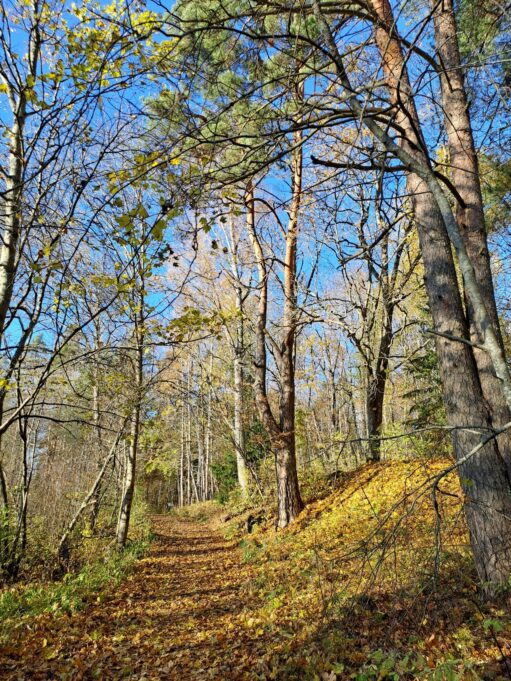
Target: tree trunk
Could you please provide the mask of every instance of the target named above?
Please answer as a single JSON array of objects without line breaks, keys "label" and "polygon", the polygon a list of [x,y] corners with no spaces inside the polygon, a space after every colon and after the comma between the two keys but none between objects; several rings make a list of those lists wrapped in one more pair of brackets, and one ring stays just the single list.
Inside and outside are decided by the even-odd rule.
[{"label": "tree trunk", "polygon": [[132,410],[131,418],[130,441],[125,463],[125,471],[117,531],[117,547],[122,550],[126,544],[128,533],[135,487],[137,454],[140,429],[140,418],[142,394],[143,370],[143,332],[136,322],[135,335],[136,342],[135,355],[135,369],[134,404]]},{"label": "tree trunk", "polygon": [[381,443],[380,438],[383,419],[383,410],[386,376],[386,372],[380,372],[377,374],[372,373],[368,379],[366,402],[366,412],[368,447],[369,452],[368,459],[373,462],[379,462],[381,459]]},{"label": "tree trunk", "polygon": [[295,132],[294,137],[295,149],[292,161],[292,197],[286,236],[286,248],[284,262],[284,306],[282,322],[283,339],[280,357],[280,376],[282,388],[280,399],[280,429],[285,446],[277,451],[277,472],[279,495],[278,527],[284,527],[304,508],[300,494],[297,475],[295,443],[295,348],[297,321],[296,264],[298,233],[298,221],[302,187],[302,167],[301,132]]},{"label": "tree trunk", "polygon": [[19,100],[13,113],[14,121],[10,134],[11,139],[8,171],[5,176],[6,182],[4,198],[0,206],[2,231],[0,253],[0,341],[2,340],[8,311],[12,296],[15,276],[17,246],[20,237],[22,208],[21,207],[24,164],[23,145],[23,137],[26,118],[26,96],[23,91],[19,96]]},{"label": "tree trunk", "polygon": [[184,466],[186,442],[185,419],[185,414],[184,403],[181,406],[181,435],[180,452],[179,465],[178,488],[178,506],[183,507],[185,503],[184,488]]},{"label": "tree trunk", "polygon": [[237,472],[238,482],[241,490],[242,496],[247,497],[249,490],[249,474],[246,462],[245,441],[243,426],[244,396],[244,370],[245,348],[245,325],[243,303],[243,293],[238,256],[238,240],[234,232],[234,225],[231,217],[230,226],[231,252],[231,267],[235,293],[236,325],[235,331],[233,367],[234,381],[234,443],[236,452]]},{"label": "tree trunk", "polygon": [[246,200],[247,208],[247,228],[251,240],[258,269],[259,283],[259,295],[255,334],[254,382],[255,401],[261,420],[269,435],[275,455],[277,483],[277,527],[282,528],[288,525],[302,510],[303,504],[300,493],[296,468],[295,437],[294,349],[296,302],[294,291],[295,283],[297,221],[299,204],[299,186],[301,190],[301,150],[300,159],[294,163],[293,174],[293,202],[286,241],[285,272],[285,306],[283,318],[284,343],[278,359],[282,388],[280,403],[280,424],[276,420],[271,410],[266,391],[266,371],[267,367],[266,344],[266,334],[268,291],[268,276],[263,251],[255,229],[253,188],[249,190]]},{"label": "tree trunk", "polygon": [[[246,464],[245,439],[243,425],[243,419],[244,401],[243,397],[244,383],[243,358],[243,354],[239,352],[240,344],[235,348],[234,363],[234,441],[236,452],[237,472],[238,482],[243,496],[247,497],[249,488],[249,481],[248,470]],[[242,335],[242,330],[238,330],[238,338]]]},{"label": "tree trunk", "polygon": [[205,457],[203,477],[204,493],[204,497],[206,500],[211,498],[209,480],[209,472],[211,468],[212,454],[212,405],[213,393],[211,384],[213,373],[213,348],[211,345],[210,352],[209,379],[208,383],[207,402],[206,427],[205,438]]},{"label": "tree trunk", "polygon": [[[95,429],[97,450],[96,454],[98,465],[98,469],[101,470],[102,442],[101,421],[101,417],[99,399],[99,373],[97,364],[94,368],[93,401],[93,416]],[[90,530],[93,534],[96,529],[96,525],[100,508],[101,484],[99,484],[94,497],[91,502],[91,510],[89,520],[90,526]]]},{"label": "tree trunk", "polygon": [[[407,184],[413,205],[425,271],[425,282],[436,335],[436,346],[442,380],[445,408],[449,424],[453,427],[452,440],[458,461],[476,446],[484,433],[491,429],[491,421],[482,392],[477,370],[471,347],[461,342],[454,342],[439,333],[466,339],[468,331],[454,265],[450,243],[438,204],[424,181],[415,174],[409,173]],[[496,443],[492,441],[460,467],[460,477],[466,496],[465,509],[477,571],[482,582],[495,586],[507,583],[511,569],[511,499],[508,475]],[[395,26],[390,6],[387,0],[372,0],[372,6],[381,23],[375,28],[376,41],[379,48],[392,102],[396,107],[396,122],[404,130],[400,145],[423,164],[429,163],[423,151],[425,147],[400,45],[393,33]]]},{"label": "tree trunk", "polygon": [[335,372],[335,368],[331,368],[329,372],[330,405],[330,423],[332,430],[332,437],[334,437],[338,434],[339,428],[339,413],[337,393],[337,389]]},{"label": "tree trunk", "polygon": [[[469,108],[459,50],[455,12],[451,0],[443,0],[433,6],[436,46],[441,70],[440,77],[445,124],[448,137],[449,167],[452,181],[461,199],[456,206],[456,218],[488,312],[502,349],[503,345],[495,298],[488,246],[478,163],[472,131]],[[504,397],[500,381],[496,376],[489,354],[478,348],[473,348],[484,396],[490,407],[493,425],[498,428],[511,420],[511,412]],[[511,435],[509,431],[499,436],[499,447],[511,478]],[[466,304],[471,340],[478,344],[482,340],[477,328],[474,309],[467,296]]]},{"label": "tree trunk", "polygon": [[125,471],[117,532],[117,545],[119,549],[123,549],[126,544],[129,528],[130,519],[135,487],[136,473],[136,464],[139,434],[140,408],[138,404],[133,409],[131,419],[130,440],[125,463]]},{"label": "tree trunk", "polygon": [[288,438],[283,438],[284,445],[276,451],[277,492],[278,496],[277,527],[283,528],[293,521],[304,507],[300,492],[297,473],[295,449],[294,446],[294,437]]},{"label": "tree trunk", "polygon": [[[369,445],[369,459],[374,462],[381,461],[381,431],[383,423],[383,412],[389,364],[389,355],[391,350],[393,338],[392,328],[394,311],[394,305],[388,300],[388,292],[384,292],[382,296],[384,300],[383,325],[382,334],[378,344],[375,369],[371,369],[368,384],[366,406],[367,404],[367,433]],[[388,286],[385,281],[382,286]]]}]

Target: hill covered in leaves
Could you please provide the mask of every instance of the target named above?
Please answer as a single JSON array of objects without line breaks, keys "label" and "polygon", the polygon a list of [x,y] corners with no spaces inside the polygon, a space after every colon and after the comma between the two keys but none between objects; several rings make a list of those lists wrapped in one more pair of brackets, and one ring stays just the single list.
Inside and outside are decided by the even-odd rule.
[{"label": "hill covered in leaves", "polygon": [[[432,680],[509,679],[511,621],[503,605],[482,605],[478,596],[461,508],[462,498],[455,473],[443,479],[438,487],[438,518],[431,497],[431,482],[449,464],[446,460],[372,464],[309,491],[308,505],[294,524],[277,533],[261,508],[237,512],[210,502],[191,506],[176,513],[153,517],[154,544],[123,579],[92,585],[77,610],[48,608],[41,612],[23,611],[23,601],[10,621],[11,635],[4,638],[0,658],[0,673],[5,679],[108,679],[131,678],[158,679],[267,679],[307,681],[428,679]],[[247,534],[247,515],[257,522]]]},{"label": "hill covered in leaves", "polygon": [[432,484],[451,462],[441,459],[434,461],[415,460],[366,466],[335,481],[333,491],[323,490],[319,498],[311,499],[295,524],[277,533],[269,523],[255,526],[252,535],[241,534],[242,523],[233,518],[229,532],[238,533],[244,561],[255,567],[255,575],[246,588],[250,596],[258,595],[259,605],[241,616],[242,626],[273,634],[275,644],[267,678],[288,679],[441,679],[486,679],[510,678],[510,650],[511,622],[501,607],[480,605],[462,510],[462,495],[455,472],[440,480],[435,501],[432,497]]}]

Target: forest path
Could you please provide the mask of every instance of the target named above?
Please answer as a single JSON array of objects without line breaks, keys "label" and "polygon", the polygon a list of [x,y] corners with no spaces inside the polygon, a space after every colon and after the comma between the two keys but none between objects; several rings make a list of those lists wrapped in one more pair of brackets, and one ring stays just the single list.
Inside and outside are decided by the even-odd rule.
[{"label": "forest path", "polygon": [[138,562],[132,574],[101,602],[71,616],[47,617],[36,623],[31,631],[24,630],[0,656],[0,678],[5,679],[163,679],[187,681],[207,679],[230,680],[265,678],[264,667],[259,665],[271,645],[260,630],[245,626],[248,613],[246,595],[239,592],[251,576],[250,566],[243,563],[239,548],[208,525],[167,516],[158,516],[153,519],[156,538],[147,556]]}]

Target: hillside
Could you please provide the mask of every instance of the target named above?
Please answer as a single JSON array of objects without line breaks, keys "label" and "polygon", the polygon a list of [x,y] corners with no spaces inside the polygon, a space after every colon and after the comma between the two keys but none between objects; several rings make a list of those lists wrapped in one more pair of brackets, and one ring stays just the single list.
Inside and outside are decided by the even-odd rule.
[{"label": "hillside", "polygon": [[10,622],[13,632],[1,650],[0,678],[63,679],[284,679],[333,681],[337,679],[509,679],[508,661],[511,619],[497,606],[479,606],[469,557],[458,483],[452,475],[441,482],[439,497],[441,520],[441,571],[435,580],[435,518],[427,482],[446,466],[446,460],[427,463],[418,460],[366,466],[334,483],[331,490],[310,501],[297,521],[277,534],[269,521],[255,525],[250,536],[245,531],[246,512],[225,522],[225,510],[210,502],[193,506],[179,513],[152,517],[156,537],[148,554],[136,563],[131,574],[120,584],[90,594],[91,604],[79,612],[63,615],[47,613]]}]

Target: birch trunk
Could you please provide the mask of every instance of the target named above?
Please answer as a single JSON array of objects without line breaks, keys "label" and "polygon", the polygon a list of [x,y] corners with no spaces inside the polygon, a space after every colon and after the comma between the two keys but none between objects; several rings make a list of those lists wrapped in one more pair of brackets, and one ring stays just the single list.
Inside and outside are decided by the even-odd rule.
[{"label": "birch trunk", "polygon": [[124,549],[127,540],[134,494],[136,477],[136,467],[140,429],[140,419],[143,383],[143,346],[144,336],[142,328],[143,320],[139,326],[136,322],[135,335],[136,344],[135,353],[135,372],[134,403],[131,416],[130,440],[125,463],[123,490],[121,500],[117,531],[117,545],[119,549]]},{"label": "birch trunk", "polygon": [[235,292],[236,323],[233,354],[234,404],[234,443],[236,452],[237,472],[238,483],[243,497],[247,497],[249,490],[249,474],[246,462],[245,441],[243,425],[244,397],[245,327],[243,297],[243,292],[238,254],[238,239],[234,232],[234,224],[231,218],[230,227],[231,251],[231,268]]}]

